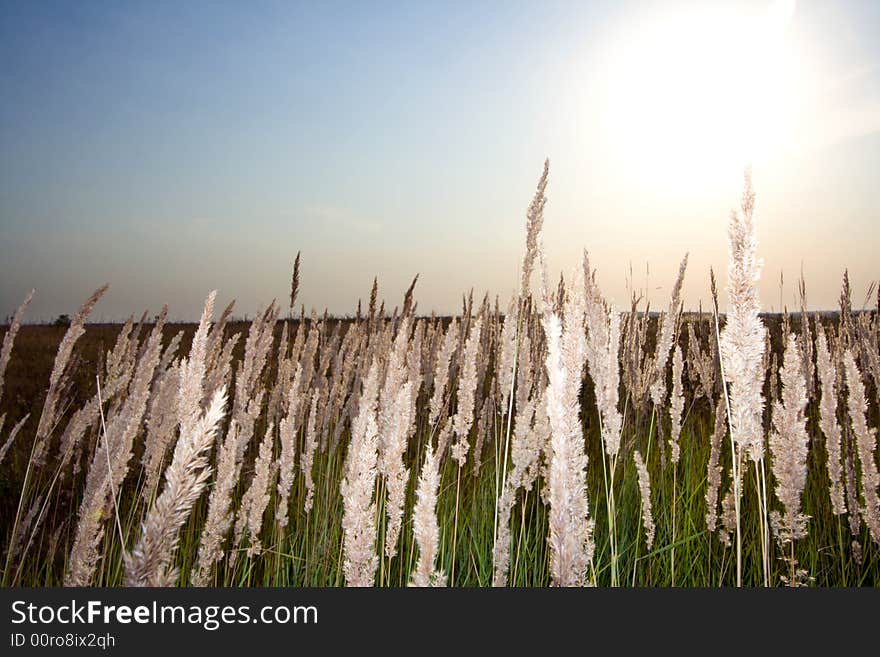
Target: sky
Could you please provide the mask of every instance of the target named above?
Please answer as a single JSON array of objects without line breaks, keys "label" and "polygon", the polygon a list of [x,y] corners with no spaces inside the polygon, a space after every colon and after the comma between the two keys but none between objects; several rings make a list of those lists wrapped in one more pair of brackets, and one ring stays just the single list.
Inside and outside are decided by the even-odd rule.
[{"label": "sky", "polygon": [[691,2],[252,2],[0,2],[0,317],[8,316],[32,287],[37,290],[27,317],[34,322],[73,313],[95,288],[107,281],[112,288],[96,308],[94,319],[117,320],[168,304],[172,319],[197,319],[207,292],[218,288],[221,305],[235,297],[238,314],[250,316],[274,298],[287,302],[293,257],[302,251],[300,300],[306,308],[352,314],[378,276],[381,296],[394,307],[417,272],[419,312],[455,312],[465,291],[507,298],[517,286],[525,238],[525,213],[546,156],[551,164],[543,237],[552,277],[575,270],[586,247],[606,297],[627,306],[632,284],[657,307],[665,303],[682,255],[691,253],[684,293],[688,308],[707,303],[709,266],[726,282],[726,229],[730,211],[737,205],[745,164],[753,168],[764,308],[797,305],[797,279],[803,271],[810,308],[835,308],[843,270],[849,268],[857,308],[880,271],[880,38],[880,3],[871,0]]}]

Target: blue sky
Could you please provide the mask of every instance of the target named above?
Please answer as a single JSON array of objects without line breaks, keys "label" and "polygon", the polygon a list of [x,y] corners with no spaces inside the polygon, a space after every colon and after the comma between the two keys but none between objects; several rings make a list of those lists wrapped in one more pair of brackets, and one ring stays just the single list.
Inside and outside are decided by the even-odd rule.
[{"label": "blue sky", "polygon": [[[96,315],[114,319],[168,302],[173,317],[195,318],[208,291],[219,287],[222,299],[237,298],[240,312],[250,314],[273,298],[286,298],[292,257],[303,251],[302,301],[309,307],[350,313],[378,274],[382,292],[393,306],[417,271],[420,310],[454,311],[466,289],[508,295],[515,285],[523,243],[523,216],[545,155],[552,159],[545,240],[553,269],[570,269],[584,246],[592,251],[603,288],[620,303],[626,303],[625,272],[633,268],[657,304],[667,292],[678,259],[689,250],[692,264],[685,290],[689,304],[706,298],[708,265],[724,273],[726,218],[739,193],[740,154],[714,136],[729,132],[724,121],[695,124],[724,105],[704,88],[741,98],[750,94],[713,72],[710,86],[697,67],[729,19],[689,22],[707,2],[516,2],[474,3],[109,2],[0,4],[0,65],[4,78],[0,115],[0,315],[7,315],[32,286],[38,289],[29,315],[36,320],[71,311],[101,282],[112,284]],[[799,82],[772,129],[784,125],[788,141],[754,161],[765,278],[762,292],[766,307],[777,306],[779,270],[785,271],[784,302],[791,305],[802,261],[812,305],[833,306],[843,267],[850,267],[857,292],[877,277],[880,139],[880,11],[876,2],[798,2],[787,29]],[[738,16],[765,12],[768,2],[717,2],[718,10]],[[694,30],[704,38],[687,45]]]}]

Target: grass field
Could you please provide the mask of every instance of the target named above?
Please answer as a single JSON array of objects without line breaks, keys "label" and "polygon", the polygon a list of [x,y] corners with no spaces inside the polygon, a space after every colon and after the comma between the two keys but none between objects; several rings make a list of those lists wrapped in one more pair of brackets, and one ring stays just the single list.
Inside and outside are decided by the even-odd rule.
[{"label": "grass field", "polygon": [[[235,586],[448,585],[751,586],[793,584],[828,587],[880,585],[880,564],[876,435],[880,322],[875,311],[852,312],[845,280],[840,313],[755,316],[686,312],[674,291],[667,310],[648,314],[634,292],[632,310],[619,312],[605,305],[589,269],[530,295],[529,274],[542,255],[535,251],[544,211],[542,185],[529,211],[521,293],[509,301],[468,299],[459,317],[423,317],[413,313],[414,288],[393,312],[379,301],[376,285],[367,308],[344,320],[270,306],[252,322],[237,322],[227,312],[214,324],[211,296],[201,325],[168,325],[162,317],[137,325],[86,324],[90,304],[66,326],[16,325],[2,329],[12,356],[2,364],[0,498],[2,581],[7,586],[162,584]],[[738,256],[748,250],[749,206],[743,202],[744,235],[732,222],[728,287],[736,283]],[[730,335],[749,320],[760,327],[750,353]],[[748,379],[736,367],[753,375],[760,405],[742,406]],[[635,458],[643,458],[650,481],[640,484]],[[749,436],[742,427],[749,412],[760,429]],[[297,268],[289,305],[295,309]]]}]

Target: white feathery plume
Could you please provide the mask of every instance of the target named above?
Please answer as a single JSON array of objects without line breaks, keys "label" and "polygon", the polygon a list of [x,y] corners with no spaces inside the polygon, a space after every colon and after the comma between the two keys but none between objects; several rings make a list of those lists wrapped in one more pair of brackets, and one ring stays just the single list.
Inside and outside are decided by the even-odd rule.
[{"label": "white feathery plume", "polygon": [[763,427],[762,423],[764,370],[762,364],[765,346],[765,327],[759,315],[760,307],[758,288],[762,263],[757,256],[757,239],[753,215],[754,201],[750,175],[747,171],[745,178],[745,188],[740,212],[731,212],[728,234],[729,254],[727,293],[728,291],[728,307],[725,324],[720,337],[720,351],[725,377],[730,386],[729,396],[731,436],[740,451],[745,451],[753,461],[762,460],[764,452]]},{"label": "white feathery plume", "polygon": [[732,481],[722,501],[721,526],[719,533],[719,539],[726,547],[732,547],[732,536],[736,530],[735,499],[735,485]]},{"label": "white feathery plume", "polygon": [[78,474],[80,467],[79,451],[83,448],[83,438],[87,431],[99,420],[102,406],[123,396],[134,373],[135,363],[134,359],[128,357],[128,353],[133,351],[130,347],[129,338],[134,321],[132,316],[120,332],[113,350],[107,355],[104,379],[101,386],[101,394],[96,393],[84,406],[74,412],[60,438],[60,470],[65,470],[70,460],[74,462],[73,474]]},{"label": "white feathery plume", "polygon": [[245,344],[245,354],[235,377],[235,390],[230,421],[225,438],[220,446],[216,460],[215,482],[208,499],[208,511],[201,535],[196,565],[191,576],[192,583],[197,586],[208,586],[212,568],[223,556],[223,545],[234,519],[232,508],[232,494],[239,481],[242,463],[246,448],[253,436],[256,419],[260,416],[265,392],[261,379],[273,338],[273,332],[277,311],[273,302],[264,313],[258,313],[250,326]]},{"label": "white feathery plume", "polygon": [[496,378],[501,397],[500,404],[501,414],[506,413],[514,379],[514,359],[516,350],[517,326],[517,297],[511,296],[502,324],[496,372]]},{"label": "white feathery plume", "polygon": [[356,377],[361,360],[366,360],[364,355],[366,351],[364,348],[367,340],[361,326],[353,329],[356,333],[353,339],[351,348],[346,353],[340,378],[338,398],[336,402],[334,416],[335,425],[331,442],[331,451],[335,450],[346,424],[346,419],[349,414],[348,409],[353,406],[357,396],[354,392],[357,388],[358,383]]},{"label": "white feathery plume", "polygon": [[[476,437],[473,453],[473,461],[474,465],[473,474],[475,478],[479,477],[480,472],[482,468],[482,457],[486,440],[490,431],[492,431],[493,414],[491,406],[497,402],[493,395],[489,394],[484,399],[478,416],[479,420],[477,424]],[[494,377],[490,384],[490,390],[494,389],[495,385]]]},{"label": "white feathery plume", "polygon": [[671,430],[670,442],[671,450],[671,460],[673,464],[677,464],[680,457],[680,451],[679,440],[681,432],[682,421],[684,410],[684,403],[683,358],[680,346],[676,345],[674,351],[672,375],[673,373],[673,387],[670,404]]},{"label": "white feathery plume", "polygon": [[351,439],[345,465],[345,471],[340,487],[343,503],[343,570],[347,586],[358,587],[373,587],[378,560],[376,549],[376,504],[373,497],[377,473],[378,451],[378,435],[377,412],[379,388],[379,363],[374,359],[364,381],[357,414],[352,426]]},{"label": "white feathery plume", "polygon": [[379,446],[378,453],[378,470],[386,483],[387,495],[385,508],[388,518],[385,536],[385,553],[390,558],[396,555],[397,545],[402,519],[406,483],[410,474],[403,461],[408,440],[408,432],[411,424],[410,409],[413,383],[406,380],[409,372],[405,362],[409,340],[411,321],[410,315],[406,315],[402,319],[393,343],[386,369],[385,380],[380,395],[378,413]]},{"label": "white feathery plume", "polygon": [[407,351],[407,358],[408,380],[410,384],[410,394],[409,413],[410,423],[406,430],[407,437],[412,436],[416,430],[417,410],[418,401],[421,389],[424,382],[423,365],[423,357],[425,333],[425,320],[418,320],[415,325],[412,338]]},{"label": "white feathery plume", "polygon": [[249,535],[249,543],[246,554],[250,557],[261,554],[262,548],[259,536],[262,527],[264,513],[269,501],[272,480],[276,471],[277,464],[273,462],[274,440],[274,425],[270,422],[260,443],[258,454],[254,468],[254,475],[248,488],[243,497],[235,526],[235,545],[239,544],[246,528]]},{"label": "white feathery plume", "polygon": [[177,582],[178,573],[171,565],[179,540],[179,531],[205,486],[211,471],[208,455],[223,416],[226,403],[226,391],[222,388],[215,393],[208,409],[198,422],[193,433],[181,435],[176,445],[171,463],[164,473],[164,488],[150,509],[144,522],[141,538],[130,555],[125,558],[125,586],[172,586]]},{"label": "white feathery plume", "polygon": [[276,513],[276,521],[281,528],[286,527],[288,523],[289,494],[295,477],[295,465],[297,445],[296,437],[298,429],[297,420],[303,393],[300,384],[302,369],[301,365],[297,363],[292,383],[288,392],[287,413],[280,423],[279,429],[281,449],[279,464],[279,477],[277,487],[278,499]]},{"label": "white feathery plume", "polygon": [[870,313],[859,313],[856,324],[862,364],[866,376],[870,374],[876,390],[880,390],[880,289],[878,289],[878,312],[873,313],[873,321]]},{"label": "white feathery plume", "polygon": [[[31,414],[26,414],[17,424],[13,426],[7,439],[0,448],[0,463],[2,463],[7,453],[21,429],[29,418]],[[0,426],[2,426],[2,422],[0,422]]]},{"label": "white feathery plume", "polygon": [[216,359],[206,367],[206,371],[204,389],[204,399],[208,401],[219,388],[224,387],[228,389],[231,383],[232,373],[232,364],[233,352],[241,336],[239,333],[235,333],[223,342],[222,347]]},{"label": "white feathery plume", "polygon": [[712,348],[716,346],[714,339],[710,339],[710,346],[708,350],[702,348],[699,338],[694,329],[695,322],[687,322],[688,331],[687,370],[689,378],[693,381],[696,399],[703,395],[713,406],[715,402],[714,392],[716,371],[715,355]]},{"label": "white feathery plume", "polygon": [[439,529],[436,511],[438,492],[440,481],[437,462],[429,442],[427,446],[423,465],[419,475],[416,491],[416,500],[413,511],[413,535],[418,548],[418,558],[416,567],[412,573],[410,586],[421,587],[441,587],[446,585],[446,575],[436,567],[439,538]]},{"label": "white feathery plume", "polygon": [[172,365],[177,355],[183,336],[183,330],[179,330],[172,338],[168,345],[163,351],[157,371],[162,372],[166,372]]},{"label": "white feathery plume", "polygon": [[393,401],[393,423],[387,428],[386,443],[386,456],[392,457],[385,474],[385,478],[387,490],[386,511],[388,517],[385,534],[385,554],[389,559],[397,555],[397,544],[402,523],[406,489],[406,484],[409,479],[409,469],[404,466],[403,459],[406,450],[411,411],[411,394],[412,382],[407,381],[397,391]]},{"label": "white feathery plume", "polygon": [[0,350],[0,399],[2,399],[4,384],[5,373],[10,359],[13,346],[16,337],[19,331],[24,313],[31,301],[35,290],[32,289],[15,312],[13,316],[8,329],[4,336]]},{"label": "white feathery plume", "polygon": [[159,480],[160,470],[168,448],[171,444],[179,424],[179,414],[178,410],[180,381],[180,368],[175,365],[159,376],[153,387],[147,417],[147,429],[144,453],[142,459],[144,474],[143,498],[147,502],[152,498]]},{"label": "white feathery plume", "polygon": [[526,249],[523,260],[521,276],[520,298],[524,299],[529,295],[530,281],[535,259],[540,255],[539,238],[543,223],[543,213],[546,202],[545,194],[549,173],[549,159],[545,159],[543,171],[538,183],[536,191],[527,211],[526,234]]},{"label": "white feathery plume", "polygon": [[469,447],[468,436],[474,420],[475,400],[477,384],[477,359],[480,343],[483,318],[478,316],[470,329],[464,349],[457,396],[457,410],[455,415],[452,419],[454,435],[456,439],[452,446],[451,455],[460,467],[464,464]]},{"label": "white feathery plume", "polygon": [[318,394],[314,391],[312,394],[309,415],[305,435],[304,449],[302,457],[300,461],[300,468],[303,475],[306,492],[306,498],[304,502],[304,512],[307,516],[313,507],[314,495],[314,482],[312,474],[315,453],[317,446],[316,423]]},{"label": "white feathery plume", "polygon": [[678,275],[671,294],[668,311],[658,319],[658,331],[657,340],[653,363],[652,382],[650,389],[651,398],[655,406],[661,406],[666,397],[666,368],[669,356],[673,346],[675,330],[675,323],[681,307],[681,290],[687,266],[689,254],[686,253],[680,264]]},{"label": "white feathery plume", "polygon": [[834,515],[844,514],[847,510],[844,491],[841,455],[841,431],[837,416],[838,396],[837,384],[838,378],[837,365],[831,354],[826,334],[821,322],[817,320],[816,351],[816,368],[818,376],[820,392],[819,408],[820,412],[819,425],[824,436],[827,455],[827,469],[830,483],[829,492]]},{"label": "white feathery plume", "polygon": [[620,314],[602,298],[595,280],[595,273],[591,268],[587,251],[583,252],[583,267],[585,304],[585,317],[587,332],[585,347],[585,355],[590,375],[593,381],[596,404],[600,414],[603,445],[608,456],[614,458],[619,451],[622,426],[622,417],[618,409],[620,374],[619,370]]},{"label": "white feathery plume", "polygon": [[442,346],[436,360],[433,381],[434,388],[429,406],[429,425],[434,427],[444,406],[444,397],[449,378],[450,362],[457,345],[459,337],[459,326],[457,318],[453,318],[443,338]]},{"label": "white feathery plume", "polygon": [[494,575],[493,586],[505,586],[507,582],[510,554],[510,517],[518,489],[523,488],[530,490],[537,472],[537,466],[540,459],[540,437],[534,426],[536,408],[544,403],[543,392],[538,399],[530,399],[517,409],[511,447],[512,468],[509,472],[498,500],[498,527],[493,552]]},{"label": "white feathery plume", "polygon": [[73,321],[67,330],[58,349],[50,377],[49,388],[45,399],[35,435],[32,460],[36,468],[40,468],[44,465],[49,438],[57,422],[59,414],[58,408],[65,371],[73,351],[75,344],[85,331],[84,326],[86,320],[99,300],[110,286],[104,285],[93,293],[80,308]]},{"label": "white feathery plume", "polygon": [[772,420],[774,429],[769,438],[772,470],[776,480],[776,495],[784,507],[784,514],[771,513],[772,526],[780,543],[784,545],[807,535],[807,516],[801,513],[801,498],[807,478],[807,457],[809,438],[806,428],[805,410],[808,402],[798,340],[794,334],[790,334],[785,350],[781,378],[782,388],[781,399],[774,402]]},{"label": "white feathery plume", "polygon": [[[587,582],[587,570],[593,554],[592,523],[590,519],[586,485],[587,457],[584,450],[584,438],[578,410],[585,350],[584,318],[585,313],[584,285],[573,285],[571,293],[565,303],[564,325],[549,302],[546,281],[544,287],[544,307],[541,317],[547,344],[546,367],[548,379],[546,394],[546,406],[551,428],[549,448],[549,463],[550,535],[548,540],[551,553],[551,575],[554,586],[580,586]],[[546,267],[541,250],[543,281],[547,280]]]},{"label": "white feathery plume", "polygon": [[159,317],[145,345],[145,350],[139,361],[126,398],[115,413],[111,414],[107,421],[89,467],[84,495],[79,507],[78,522],[65,581],[65,586],[87,586],[91,581],[99,558],[98,549],[104,534],[104,521],[111,510],[111,505],[128,471],[134,440],[140,430],[149,395],[150,385],[161,355],[161,339],[167,307]]},{"label": "white feathery plume", "polygon": [[[866,418],[868,411],[863,380],[851,350],[848,348],[843,351],[843,362],[848,392],[847,406],[852,429],[855,439],[861,475],[861,488],[863,505],[861,513],[874,542],[880,545],[880,498],[877,493],[880,486],[880,474],[875,460],[876,438],[876,429],[868,426]],[[850,509],[851,513],[855,513],[855,509]]]},{"label": "white feathery plume", "polygon": [[655,533],[655,527],[652,512],[650,478],[645,464],[640,452],[634,449],[633,456],[638,475],[638,482],[641,500],[642,516],[643,525],[646,533],[646,545],[649,551],[653,544]]},{"label": "white feathery plume", "polygon": [[194,429],[202,416],[201,402],[203,398],[205,377],[207,366],[206,362],[209,332],[217,291],[213,290],[206,300],[199,326],[194,336],[190,351],[189,357],[182,360],[180,367],[179,414],[179,423],[182,435],[192,435]]},{"label": "white feathery plume", "polygon": [[711,532],[715,532],[718,514],[718,495],[721,484],[722,468],[720,464],[721,446],[726,433],[727,419],[723,409],[716,407],[715,412],[715,424],[711,439],[710,452],[707,468],[707,486],[705,497],[707,507],[706,516],[707,529]]}]

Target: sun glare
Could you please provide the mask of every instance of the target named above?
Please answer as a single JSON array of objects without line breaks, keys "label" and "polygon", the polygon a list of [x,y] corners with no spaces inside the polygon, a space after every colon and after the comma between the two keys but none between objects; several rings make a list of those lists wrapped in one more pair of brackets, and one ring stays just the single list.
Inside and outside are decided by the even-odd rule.
[{"label": "sun glare", "polygon": [[757,14],[710,10],[648,20],[638,26],[629,26],[608,63],[603,126],[607,152],[613,162],[632,175],[637,174],[639,184],[652,181],[665,186],[673,178],[706,184],[723,180],[727,184],[745,163],[763,163],[774,159],[786,148],[800,105],[798,98],[802,83],[797,56],[786,34],[795,8],[794,0],[775,2]]}]

